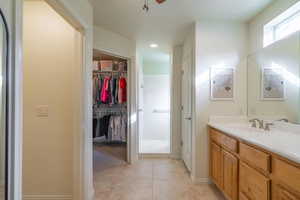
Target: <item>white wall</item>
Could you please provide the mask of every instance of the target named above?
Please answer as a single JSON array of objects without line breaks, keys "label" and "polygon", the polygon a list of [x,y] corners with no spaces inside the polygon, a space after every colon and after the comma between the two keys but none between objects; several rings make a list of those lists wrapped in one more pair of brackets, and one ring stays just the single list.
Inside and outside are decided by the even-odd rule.
[{"label": "white wall", "polygon": [[[195,85],[195,107],[196,113],[194,135],[195,153],[194,158],[196,162],[194,165],[196,169],[194,174],[196,181],[206,181],[209,174],[209,160],[208,156],[209,150],[207,127],[208,120],[210,115],[235,115],[246,114],[247,103],[246,98],[246,76],[247,38],[247,28],[246,24],[221,21],[213,21],[198,21],[196,24],[196,45],[195,54],[196,58],[195,69],[196,80]],[[236,83],[235,85],[236,97],[234,101],[210,101],[210,88],[209,69],[214,66],[234,67],[236,70]]]},{"label": "white wall", "polygon": [[[81,39],[78,32],[47,4],[43,1],[25,1],[24,6],[24,100],[23,166],[23,192],[25,199],[47,196],[59,196],[69,198],[73,198],[73,183],[74,159],[73,154],[74,148],[74,139],[76,136],[78,120],[74,120],[76,115],[80,115],[81,104],[77,102],[81,96],[74,93],[73,88],[79,88],[82,86],[81,81],[76,75],[78,64],[77,53]],[[49,117],[41,117],[37,116],[37,106],[46,105],[49,107]]]},{"label": "white wall", "polygon": [[100,50],[105,51],[110,53],[128,58],[130,58],[135,55],[135,42],[122,36],[118,34],[101,27],[95,25],[94,30],[94,48]]},{"label": "white wall", "polygon": [[275,0],[272,4],[255,17],[251,20],[249,22],[249,54],[251,54],[262,48],[263,48],[263,29],[264,25],[271,21],[274,18],[280,14],[288,8],[300,0]]},{"label": "white wall", "polygon": [[172,140],[171,145],[172,145],[171,150],[172,157],[177,158],[177,159],[181,158],[181,81],[182,75],[181,71],[182,67],[182,55],[183,47],[181,46],[177,46],[173,48],[172,60],[171,79],[172,92],[171,90],[171,107],[172,105],[171,114],[171,136]]}]

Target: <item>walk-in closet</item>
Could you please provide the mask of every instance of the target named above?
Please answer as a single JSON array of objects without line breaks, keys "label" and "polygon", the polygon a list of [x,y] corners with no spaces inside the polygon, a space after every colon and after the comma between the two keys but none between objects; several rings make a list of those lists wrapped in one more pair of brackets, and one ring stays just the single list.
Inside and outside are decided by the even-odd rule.
[{"label": "walk-in closet", "polygon": [[94,172],[100,172],[115,165],[126,163],[127,159],[128,127],[128,78],[127,74],[128,70],[128,62],[126,59],[110,55],[101,51],[94,50],[93,67],[93,132],[94,154]]}]

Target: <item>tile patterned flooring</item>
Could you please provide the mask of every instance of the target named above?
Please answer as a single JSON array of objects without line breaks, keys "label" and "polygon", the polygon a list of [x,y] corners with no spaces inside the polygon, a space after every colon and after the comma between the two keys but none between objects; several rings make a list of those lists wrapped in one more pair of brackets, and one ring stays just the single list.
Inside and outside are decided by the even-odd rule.
[{"label": "tile patterned flooring", "polygon": [[[105,164],[106,167],[102,168],[101,167],[95,168],[94,175],[95,192],[96,197],[95,200],[224,200],[224,199],[218,190],[213,185],[205,184],[193,184],[190,179],[188,173],[185,168],[183,163],[181,161],[168,159],[144,159],[132,165],[129,165],[123,162],[113,162],[111,164]],[[93,165],[101,165],[100,159]],[[104,159],[102,162],[106,162]]]}]

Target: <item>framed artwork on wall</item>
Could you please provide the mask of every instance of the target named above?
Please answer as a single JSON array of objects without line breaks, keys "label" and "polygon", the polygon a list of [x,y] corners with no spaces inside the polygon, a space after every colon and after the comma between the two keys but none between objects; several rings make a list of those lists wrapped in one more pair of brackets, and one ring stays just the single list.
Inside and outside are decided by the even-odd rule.
[{"label": "framed artwork on wall", "polygon": [[234,68],[211,68],[210,73],[211,93],[211,100],[218,101],[232,101],[234,100],[235,90],[234,86],[235,82],[235,72]]},{"label": "framed artwork on wall", "polygon": [[285,83],[283,69],[279,68],[262,68],[262,72],[261,89],[261,99],[264,100],[277,100],[281,101],[285,100]]}]

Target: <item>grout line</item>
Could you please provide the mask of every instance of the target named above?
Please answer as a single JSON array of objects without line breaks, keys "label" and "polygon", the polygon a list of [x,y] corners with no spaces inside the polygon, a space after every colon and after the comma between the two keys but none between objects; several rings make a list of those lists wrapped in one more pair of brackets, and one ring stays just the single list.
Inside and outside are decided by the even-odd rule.
[{"label": "grout line", "polygon": [[152,160],[152,200],[154,200],[154,163]]}]

